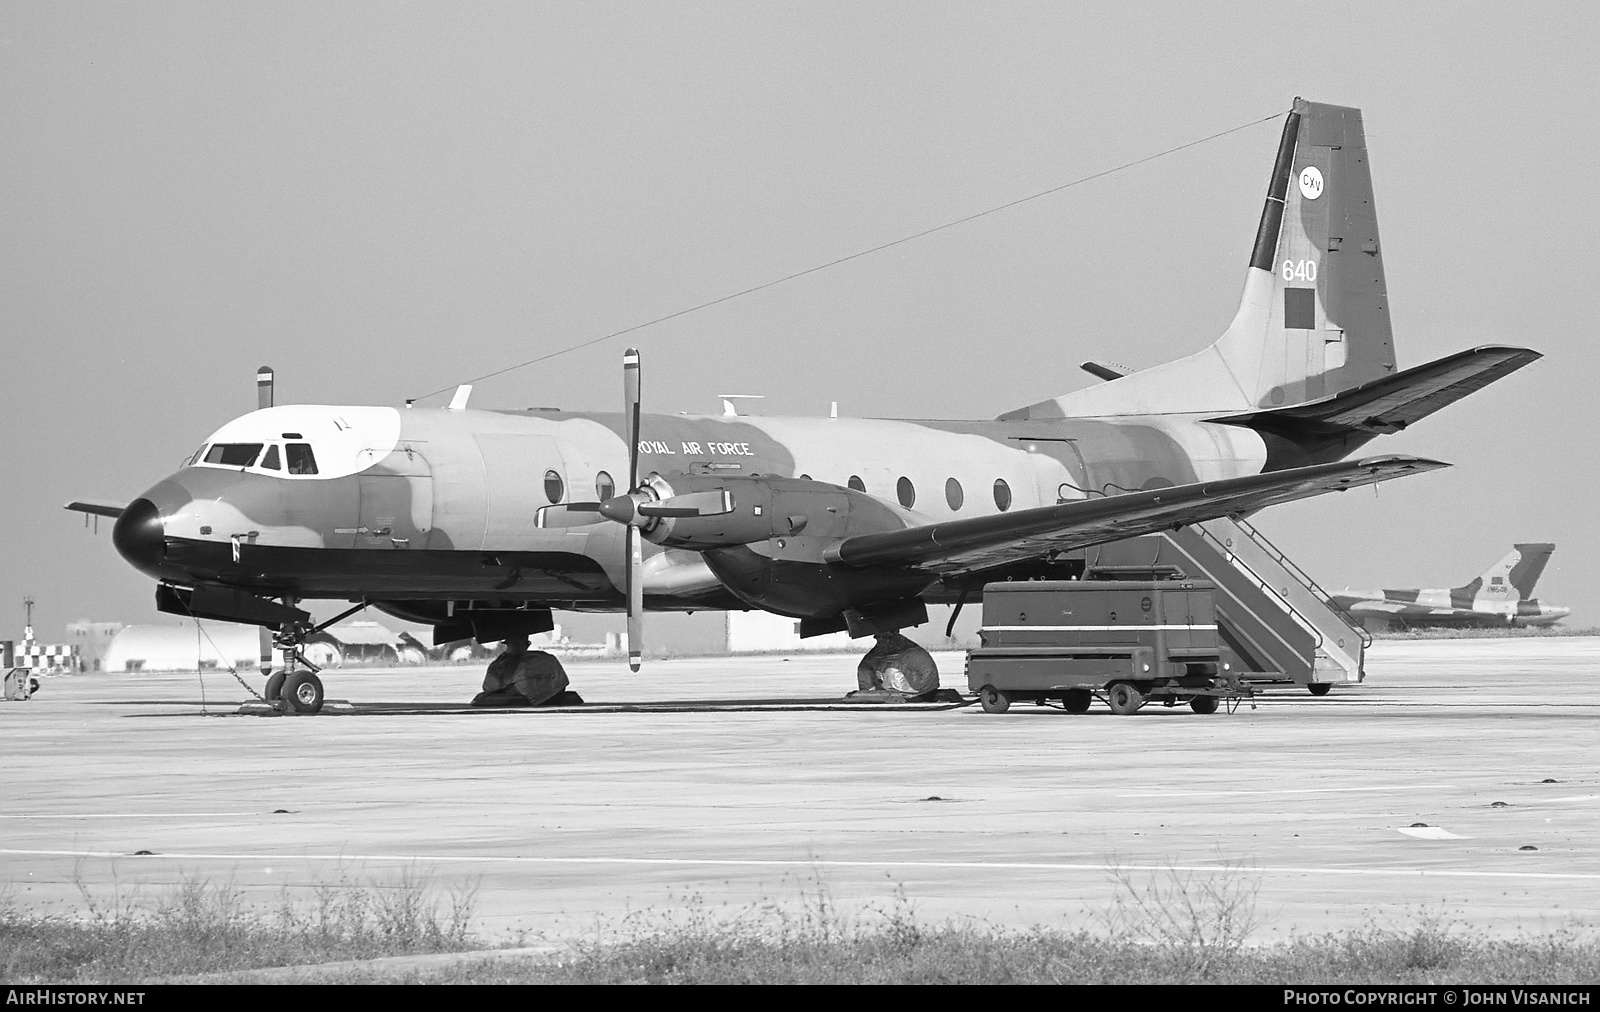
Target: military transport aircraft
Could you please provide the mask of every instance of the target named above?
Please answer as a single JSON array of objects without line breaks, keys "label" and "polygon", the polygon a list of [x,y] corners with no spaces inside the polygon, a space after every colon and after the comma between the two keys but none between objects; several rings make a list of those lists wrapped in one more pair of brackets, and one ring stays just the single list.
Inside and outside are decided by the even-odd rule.
[{"label": "military transport aircraft", "polygon": [[[130,563],[156,580],[161,611],[268,626],[291,661],[313,627],[299,600],[340,599],[434,626],[437,642],[472,636],[486,642],[552,628],[551,609],[628,612],[630,663],[639,666],[645,610],[762,609],[798,619],[802,636],[845,630],[932,662],[897,630],[926,622],[928,602],[962,602],[991,580],[1070,575],[1070,550],[1447,466],[1433,460],[1394,456],[1343,460],[1377,435],[1395,432],[1540,357],[1534,350],[1486,345],[1397,372],[1368,160],[1359,110],[1296,100],[1285,121],[1236,316],[1217,342],[1191,356],[1132,374],[1096,365],[1101,384],[1004,413],[994,421],[643,415],[638,353],[625,355],[622,413],[471,410],[465,386],[447,408],[310,405],[264,406],[209,435],[187,464],[125,506],[75,502],[67,508],[115,517],[113,544]],[[282,698],[297,711],[321,707],[322,684],[303,663],[282,688]]]},{"label": "military transport aircraft", "polygon": [[1556,546],[1548,543],[1515,544],[1513,550],[1483,574],[1463,586],[1447,589],[1389,589],[1377,591],[1345,590],[1332,593],[1333,602],[1371,628],[1488,627],[1551,625],[1571,613],[1568,607],[1541,603],[1533,595],[1534,588]]}]

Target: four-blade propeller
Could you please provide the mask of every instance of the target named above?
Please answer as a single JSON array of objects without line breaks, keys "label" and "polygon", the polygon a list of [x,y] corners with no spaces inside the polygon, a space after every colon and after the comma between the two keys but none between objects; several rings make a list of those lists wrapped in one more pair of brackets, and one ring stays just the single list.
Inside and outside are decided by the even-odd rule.
[{"label": "four-blade propeller", "polygon": [[645,533],[656,529],[662,522],[677,519],[722,516],[733,512],[736,506],[732,491],[720,489],[672,495],[670,486],[652,473],[649,480],[641,481],[639,473],[639,451],[641,426],[640,359],[637,349],[628,349],[624,357],[623,389],[625,438],[628,442],[627,492],[600,502],[560,503],[540,508],[536,515],[536,527],[550,529],[593,525],[602,518],[624,525],[624,560],[629,662],[631,670],[638,671],[642,660],[643,609],[642,540]]}]

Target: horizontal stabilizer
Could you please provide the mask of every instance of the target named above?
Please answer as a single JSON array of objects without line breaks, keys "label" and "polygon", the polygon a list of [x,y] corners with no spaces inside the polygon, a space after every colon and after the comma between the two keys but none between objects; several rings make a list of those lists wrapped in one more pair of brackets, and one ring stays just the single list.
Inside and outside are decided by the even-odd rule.
[{"label": "horizontal stabilizer", "polygon": [[1406,456],[1387,456],[1314,465],[1248,476],[1068,502],[1055,505],[847,538],[824,554],[829,561],[854,567],[887,566],[915,567],[944,574],[982,569],[1080,547],[1151,533],[1168,527],[1249,512],[1277,504],[1450,466],[1442,462]]},{"label": "horizontal stabilizer", "polygon": [[1214,418],[1214,422],[1259,428],[1322,431],[1358,431],[1377,434],[1398,432],[1428,415],[1542,357],[1540,353],[1529,349],[1501,346],[1481,346],[1356,386],[1331,396],[1286,407],[1266,409]]},{"label": "horizontal stabilizer", "polygon": [[64,505],[64,509],[93,515],[117,518],[123,513],[125,506],[110,504],[79,501],[74,501]]}]

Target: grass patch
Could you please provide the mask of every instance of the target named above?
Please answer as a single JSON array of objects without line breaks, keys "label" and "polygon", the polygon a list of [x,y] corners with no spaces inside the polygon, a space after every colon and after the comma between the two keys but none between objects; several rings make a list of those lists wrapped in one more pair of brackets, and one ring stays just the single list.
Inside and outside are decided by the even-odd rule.
[{"label": "grass patch", "polygon": [[190,877],[149,905],[117,888],[109,898],[93,896],[81,887],[86,910],[76,918],[25,912],[0,896],[0,979],[13,983],[122,982],[278,966],[417,953],[462,951],[480,943],[469,931],[476,890],[441,893],[425,880],[405,871],[392,881],[321,886],[300,897],[286,892],[278,904],[266,910],[250,906],[233,886]]},{"label": "grass patch", "polygon": [[[802,893],[799,902],[714,909],[693,897],[668,909],[644,911],[598,929],[551,955],[492,958],[492,954],[464,954],[459,962],[421,967],[399,962],[330,970],[314,978],[324,983],[989,983],[1558,984],[1600,982],[1600,939],[1573,932],[1504,940],[1425,918],[1405,928],[1366,927],[1255,946],[1247,940],[1257,926],[1256,877],[1241,869],[1135,876],[1111,867],[1120,895],[1091,929],[1011,929],[975,922],[925,922],[899,890],[888,903],[841,909],[822,884]],[[332,887],[274,909],[250,910],[232,889],[189,880],[154,907],[98,910],[78,919],[36,916],[0,905],[0,978],[15,983],[149,981],[235,971],[230,980],[250,981],[248,970],[421,953],[463,952],[486,943],[467,932],[471,895],[446,903],[425,885],[409,877],[395,884]]]}]

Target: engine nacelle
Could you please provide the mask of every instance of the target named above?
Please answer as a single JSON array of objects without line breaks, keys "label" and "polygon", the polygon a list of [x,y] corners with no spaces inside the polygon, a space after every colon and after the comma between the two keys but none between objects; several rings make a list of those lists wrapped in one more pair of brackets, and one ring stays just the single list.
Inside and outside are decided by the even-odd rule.
[{"label": "engine nacelle", "polygon": [[861,492],[816,480],[770,476],[728,476],[677,473],[652,476],[637,493],[609,500],[601,511],[612,519],[639,527],[645,539],[660,545],[703,552],[783,538],[803,536],[808,543],[819,545],[859,534],[903,529],[909,522],[889,506]]}]

